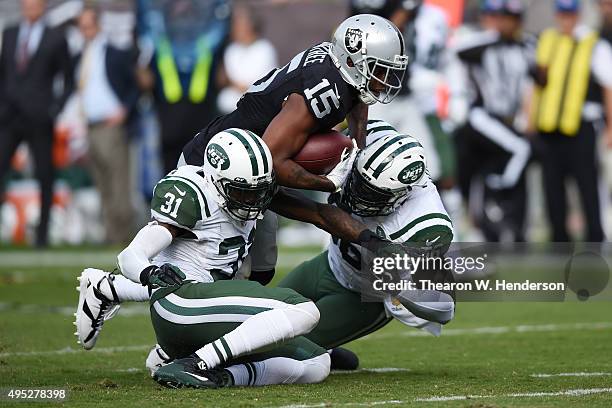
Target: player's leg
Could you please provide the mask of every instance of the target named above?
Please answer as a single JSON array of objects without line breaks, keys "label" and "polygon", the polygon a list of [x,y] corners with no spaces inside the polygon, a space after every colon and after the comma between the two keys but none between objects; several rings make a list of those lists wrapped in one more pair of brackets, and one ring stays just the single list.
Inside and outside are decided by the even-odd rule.
[{"label": "player's leg", "polygon": [[[202,388],[212,388],[232,386],[261,386],[265,385],[298,383],[302,384],[322,382],[328,375],[330,368],[330,357],[324,349],[303,337],[297,337],[267,351],[254,354],[230,362],[223,368],[218,368],[210,370],[202,370],[197,367],[191,367],[194,359],[186,358],[177,360],[156,370],[153,375],[154,379],[163,385],[171,387],[180,387],[184,386]],[[200,377],[194,381],[194,374]]]},{"label": "player's leg", "polygon": [[336,279],[329,265],[327,251],[314,258],[301,264],[291,272],[277,286],[291,288],[306,297],[314,301],[321,314],[318,325],[305,337],[326,349],[330,349],[364,336],[382,327],[390,321],[386,314],[383,304],[376,302],[363,302],[359,293],[351,291],[343,287]]},{"label": "player's leg", "polygon": [[268,284],[273,278],[275,273],[275,269],[278,257],[277,237],[278,227],[278,216],[274,213],[267,210],[263,219],[258,221],[253,246],[250,251],[251,255],[251,275],[250,280],[256,281],[264,285]]},{"label": "player's leg", "polygon": [[266,346],[273,345],[309,332],[318,323],[319,313],[314,303],[290,289],[266,288],[257,283],[248,281],[218,281],[210,284],[187,282],[177,288],[161,289],[154,292],[151,298],[151,317],[159,344],[171,358],[179,358],[195,353],[210,369],[244,355],[250,354]]},{"label": "player's leg", "polygon": [[86,268],[78,278],[79,282],[77,289],[79,293],[79,299],[75,317],[76,335],[80,344],[86,349],[90,349],[94,347],[105,321],[111,319],[117,312],[122,302],[131,301],[143,302],[149,300],[149,294],[147,288],[128,279],[122,275],[116,275],[92,268]]},{"label": "player's leg", "polygon": [[277,240],[278,220],[278,216],[274,213],[270,211],[266,211],[263,219],[257,221],[257,225],[253,245],[250,250],[249,255],[237,273],[237,277],[242,277],[266,285],[273,279],[278,256]]}]

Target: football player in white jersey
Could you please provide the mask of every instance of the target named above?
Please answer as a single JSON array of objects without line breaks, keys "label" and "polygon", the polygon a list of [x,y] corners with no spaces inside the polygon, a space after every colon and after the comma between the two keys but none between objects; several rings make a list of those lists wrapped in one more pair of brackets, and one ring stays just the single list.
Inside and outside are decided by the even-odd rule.
[{"label": "football player in white jersey", "polygon": [[[119,276],[94,269],[85,269],[80,278],[80,295],[76,316],[77,336],[85,349],[93,348],[104,322],[115,314],[122,301],[150,301],[151,317],[159,346],[151,354],[174,362],[156,370],[153,377],[161,384],[173,387],[210,388],[235,385],[260,385],[292,382],[307,383],[322,381],[329,373],[329,357],[323,348],[300,336],[310,331],[318,322],[319,312],[314,303],[290,289],[264,287],[256,282],[232,279],[252,245],[256,221],[268,207],[283,216],[312,223],[349,241],[371,240],[368,229],[340,209],[290,195],[282,190],[277,191],[270,151],[260,138],[247,130],[229,129],[214,136],[206,148],[204,166],[183,166],[171,172],[156,185],[151,205],[152,222],[141,229],[130,244],[118,255]],[[261,347],[282,343],[267,352],[258,352]],[[241,356],[240,364],[234,362]]]},{"label": "football player in white jersey", "polygon": [[[438,193],[427,172],[424,149],[416,139],[400,134],[386,122],[370,120],[368,124],[367,147],[359,153],[353,168],[340,196],[335,200],[338,206],[350,212],[355,219],[367,225],[370,230],[396,243],[411,243],[433,249],[442,254],[447,250],[453,238],[453,227]],[[424,329],[435,335],[440,335],[441,325],[451,320],[454,314],[454,301],[450,295],[440,292],[435,305],[436,312],[427,311],[427,304],[401,301],[389,295],[382,295],[379,302],[362,302],[363,281],[372,271],[362,269],[363,247],[334,236],[333,241],[325,252],[299,266],[281,281],[278,286],[292,289],[315,302],[321,313],[319,324],[305,337],[327,349],[331,349],[366,335],[384,326],[394,317],[410,326]],[[333,351],[331,368],[356,368],[356,359],[352,367],[334,363]],[[347,357],[343,349],[343,360],[348,361]]]}]

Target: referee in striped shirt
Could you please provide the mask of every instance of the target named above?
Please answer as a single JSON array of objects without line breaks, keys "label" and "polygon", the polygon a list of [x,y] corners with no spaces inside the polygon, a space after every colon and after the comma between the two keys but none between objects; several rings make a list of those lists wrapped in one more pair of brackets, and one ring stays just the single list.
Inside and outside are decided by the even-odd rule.
[{"label": "referee in striped shirt", "polygon": [[468,44],[458,47],[457,56],[462,63],[468,76],[468,90],[472,97],[467,123],[456,132],[458,179],[462,194],[468,202],[473,217],[488,241],[520,242],[525,240],[526,189],[524,173],[531,155],[531,145],[515,127],[516,118],[523,109],[524,93],[530,82],[529,77],[531,66],[529,55],[533,54],[531,45],[522,35],[522,19],[524,8],[520,0],[499,0],[485,3],[486,8],[482,11],[486,13],[496,30],[487,30],[478,34]]},{"label": "referee in striped shirt", "polygon": [[598,33],[579,23],[580,4],[578,0],[556,0],[556,17],[557,27],[546,30],[540,35],[536,54],[537,64],[545,70],[546,84],[536,90],[530,122],[539,134],[538,140],[543,152],[541,156],[548,213],[552,229],[553,242],[566,242],[571,240],[566,226],[567,218],[567,201],[565,183],[568,178],[575,179],[580,195],[580,203],[585,216],[586,226],[585,240],[589,242],[600,242],[604,240],[599,190],[599,170],[597,148],[597,138],[602,132],[608,147],[612,146],[612,48],[609,43],[600,39]]}]

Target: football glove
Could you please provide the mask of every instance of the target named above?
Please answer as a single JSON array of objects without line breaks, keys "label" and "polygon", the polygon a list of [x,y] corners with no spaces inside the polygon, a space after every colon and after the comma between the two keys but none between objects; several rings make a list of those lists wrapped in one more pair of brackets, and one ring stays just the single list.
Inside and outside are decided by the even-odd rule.
[{"label": "football glove", "polygon": [[351,150],[346,147],[342,153],[340,161],[330,172],[326,177],[333,183],[336,189],[335,191],[339,191],[345,182],[351,171],[356,157],[359,150],[357,147],[356,141],[353,138],[353,146]]},{"label": "football glove", "polygon": [[140,281],[143,286],[156,286],[162,288],[180,285],[187,276],[176,266],[166,263],[159,267],[154,265],[152,265],[143,270],[140,275]]}]

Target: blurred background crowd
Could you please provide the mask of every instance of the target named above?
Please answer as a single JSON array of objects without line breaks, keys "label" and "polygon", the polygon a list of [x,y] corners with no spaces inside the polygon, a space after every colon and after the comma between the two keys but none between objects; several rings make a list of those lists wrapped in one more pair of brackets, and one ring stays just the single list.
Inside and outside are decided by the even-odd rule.
[{"label": "blurred background crowd", "polygon": [[[156,181],[175,166],[183,146],[206,124],[220,114],[230,112],[249,85],[308,46],[329,39],[336,25],[350,14],[369,12],[389,18],[404,32],[411,64],[405,89],[391,105],[374,105],[369,117],[383,119],[421,141],[427,151],[429,171],[455,224],[457,241],[604,241],[611,231],[610,201],[612,126],[612,0],[241,0],[0,0],[0,242],[46,246],[52,244],[125,243],[148,218],[148,204]],[[326,237],[306,226],[285,223],[280,240],[287,245],[322,244]]]}]

